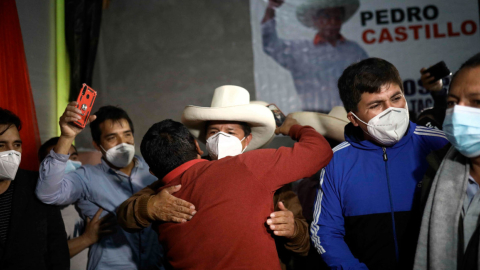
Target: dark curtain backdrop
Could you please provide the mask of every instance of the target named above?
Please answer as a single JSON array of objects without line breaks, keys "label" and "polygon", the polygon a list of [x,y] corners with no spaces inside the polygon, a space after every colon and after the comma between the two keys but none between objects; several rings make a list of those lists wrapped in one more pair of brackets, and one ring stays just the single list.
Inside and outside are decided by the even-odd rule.
[{"label": "dark curtain backdrop", "polygon": [[100,27],[102,12],[102,6],[103,0],[65,0],[65,36],[70,62],[70,82],[69,101],[76,100],[80,89],[83,83],[93,87],[92,82],[92,78],[100,31]]}]

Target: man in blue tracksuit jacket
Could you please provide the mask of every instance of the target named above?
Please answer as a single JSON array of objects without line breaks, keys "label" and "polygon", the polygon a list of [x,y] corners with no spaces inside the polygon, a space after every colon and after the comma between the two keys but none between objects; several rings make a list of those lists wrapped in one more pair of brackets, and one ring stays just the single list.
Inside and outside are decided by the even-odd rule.
[{"label": "man in blue tracksuit jacket", "polygon": [[403,93],[403,84],[396,68],[387,61],[376,58],[369,58],[347,68],[339,80],[338,87],[350,121],[345,130],[346,141],[333,149],[334,157],[328,166],[322,170],[320,177],[320,189],[317,194],[314,210],[314,220],[311,227],[312,241],[325,262],[331,269],[408,269],[412,266],[419,226],[411,211],[416,199],[416,194],[420,189],[420,182],[428,166],[426,157],[430,152],[441,148],[448,142],[442,131],[419,126],[409,121],[407,105]]}]

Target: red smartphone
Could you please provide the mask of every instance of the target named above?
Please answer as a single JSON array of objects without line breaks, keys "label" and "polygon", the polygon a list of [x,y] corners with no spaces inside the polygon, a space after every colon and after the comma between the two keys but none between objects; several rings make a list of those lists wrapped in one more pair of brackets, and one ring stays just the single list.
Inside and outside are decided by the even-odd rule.
[{"label": "red smartphone", "polygon": [[285,121],[286,117],[283,113],[276,105],[272,103],[272,104],[267,105],[267,109],[268,108],[272,111],[275,121],[277,127],[280,127],[283,123]]},{"label": "red smartphone", "polygon": [[83,84],[78,97],[77,99],[77,103],[78,103],[76,107],[82,111],[82,117],[80,120],[72,122],[76,125],[81,128],[85,128],[86,125],[88,121],[91,111],[92,108],[97,95],[97,92],[87,85]]}]

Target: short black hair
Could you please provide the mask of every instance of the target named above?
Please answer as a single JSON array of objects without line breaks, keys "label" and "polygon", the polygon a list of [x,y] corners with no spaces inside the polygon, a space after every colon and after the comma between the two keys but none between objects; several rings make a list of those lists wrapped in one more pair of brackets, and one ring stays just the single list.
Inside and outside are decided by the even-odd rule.
[{"label": "short black hair", "polygon": [[104,106],[99,109],[95,114],[98,118],[90,124],[91,133],[93,141],[100,145],[101,133],[100,124],[107,120],[111,120],[114,122],[119,122],[122,118],[128,121],[132,133],[134,133],[134,127],[132,122],[127,113],[122,109],[118,107],[109,105],[108,106]]},{"label": "short black hair", "polygon": [[48,148],[49,148],[56,145],[58,143],[59,137],[54,137],[48,140],[43,144],[41,146],[39,149],[38,154],[39,161],[42,162],[44,158],[48,155]]},{"label": "short black hair", "polygon": [[244,132],[244,136],[247,137],[251,134],[251,129],[250,125],[249,125],[245,122],[239,122],[240,126],[241,125]]},{"label": "short black hair", "polygon": [[402,94],[404,90],[402,81],[398,71],[393,64],[383,59],[377,58],[369,58],[351,65],[345,69],[338,81],[338,86],[341,99],[347,112],[354,111],[355,113],[358,109],[357,106],[361,99],[361,95],[366,92],[371,93],[376,93],[380,91],[381,87],[387,84],[396,84],[401,88]]},{"label": "short black hair", "polygon": [[186,162],[197,158],[197,151],[194,137],[184,125],[171,119],[167,119],[157,123],[152,126],[143,137],[140,148],[143,157],[153,173],[160,179],[161,179],[171,171],[182,164]]},{"label": "short black hair", "polygon": [[452,84],[454,79],[461,70],[465,68],[474,68],[480,66],[480,53],[477,53],[462,64],[458,71],[454,74],[450,83],[451,86]]},{"label": "short black hair", "polygon": [[2,135],[13,125],[15,125],[18,131],[20,131],[22,127],[22,123],[19,117],[9,110],[5,109],[4,109],[0,107],[0,125],[4,125],[8,126],[3,130],[0,130],[0,135]]},{"label": "short black hair", "polygon": [[[56,145],[58,143],[59,137],[53,137],[48,140],[43,144],[41,146],[38,151],[38,157],[40,162],[42,162],[49,153],[48,148],[49,148]],[[77,148],[72,144],[71,146],[75,149],[75,152],[77,152]]]}]

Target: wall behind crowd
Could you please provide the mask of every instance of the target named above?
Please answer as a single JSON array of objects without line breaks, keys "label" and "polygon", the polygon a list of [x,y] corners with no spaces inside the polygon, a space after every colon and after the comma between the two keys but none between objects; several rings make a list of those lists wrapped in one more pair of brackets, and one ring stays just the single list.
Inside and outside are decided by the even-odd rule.
[{"label": "wall behind crowd", "polygon": [[[109,8],[103,11],[100,39],[94,74],[93,88],[98,91],[98,97],[93,111],[106,104],[119,105],[127,111],[134,122],[137,153],[143,135],[153,123],[169,118],[179,121],[185,105],[209,106],[214,89],[220,85],[229,84],[242,86],[249,90],[253,100],[254,96],[253,60],[248,0],[203,0],[191,1],[185,0],[165,1],[147,0],[139,2],[124,0],[111,1]],[[54,49],[54,26],[52,22],[54,14],[54,1],[35,1],[17,0],[34,97],[42,142],[55,135],[58,120],[55,116],[55,82]],[[92,149],[90,131],[89,127],[77,137],[76,144],[82,150]]]},{"label": "wall behind crowd", "polygon": [[58,119],[56,119],[56,92],[55,37],[55,0],[50,0],[40,1],[16,0],[17,9],[19,17],[30,79],[37,117],[39,131],[42,143],[52,137],[56,135],[56,125],[58,125]]},{"label": "wall behind crowd", "polygon": [[[137,144],[137,153],[143,135],[153,123],[169,118],[180,121],[183,108],[187,105],[209,106],[214,89],[222,84],[231,84],[245,86],[254,97],[253,84],[253,61],[250,26],[247,19],[249,15],[247,0],[224,1],[218,0],[182,1],[143,1],[139,3],[125,0],[111,2],[110,7],[102,13],[101,39],[98,50],[97,65],[94,82],[100,98],[96,105],[97,109],[101,105],[119,105],[127,111],[135,124],[135,137]],[[77,141],[81,148],[90,148],[91,136],[85,133]]]}]

